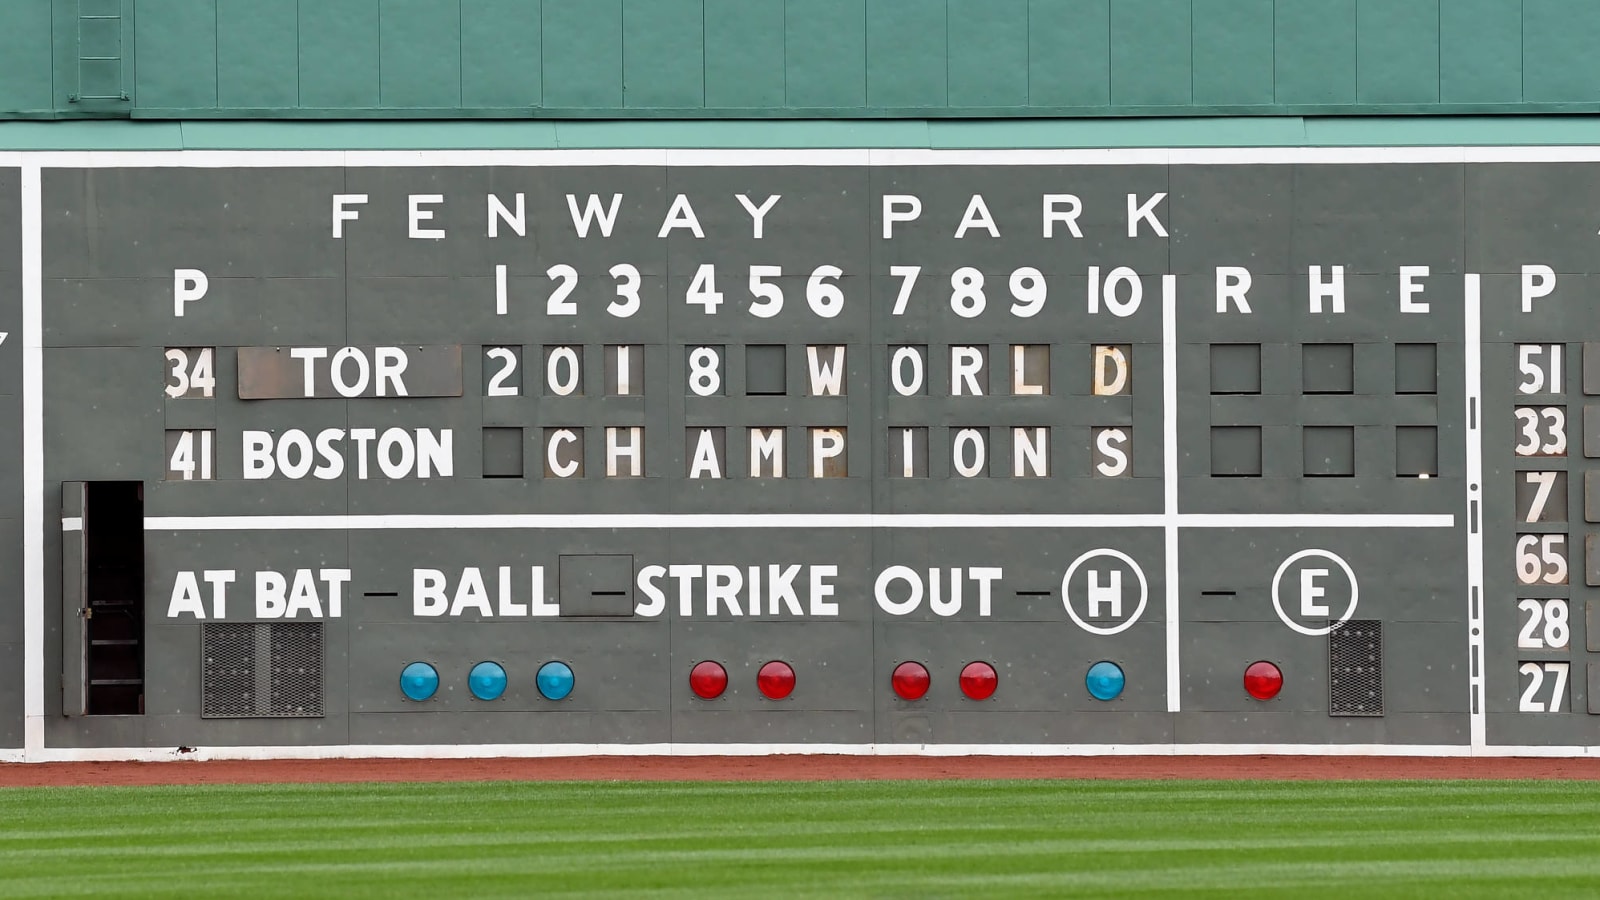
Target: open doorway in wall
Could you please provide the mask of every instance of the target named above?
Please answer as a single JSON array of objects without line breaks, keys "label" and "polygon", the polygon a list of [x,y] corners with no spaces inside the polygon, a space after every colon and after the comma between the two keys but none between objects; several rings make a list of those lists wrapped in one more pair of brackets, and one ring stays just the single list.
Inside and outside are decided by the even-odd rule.
[{"label": "open doorway in wall", "polygon": [[69,715],[135,715],[144,713],[144,582],[143,485],[139,482],[83,482],[64,484],[63,608],[64,628],[64,711]]}]

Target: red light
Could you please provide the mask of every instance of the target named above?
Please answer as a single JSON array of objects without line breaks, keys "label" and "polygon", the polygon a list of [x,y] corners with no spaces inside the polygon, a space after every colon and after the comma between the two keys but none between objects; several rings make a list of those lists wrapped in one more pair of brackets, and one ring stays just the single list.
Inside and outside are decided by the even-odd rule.
[{"label": "red light", "polygon": [[895,668],[892,677],[892,686],[896,695],[905,700],[918,700],[925,696],[930,684],[930,677],[927,669],[920,663],[908,661],[900,664]]},{"label": "red light", "polygon": [[787,698],[795,687],[795,673],[791,666],[781,661],[770,661],[760,668],[757,678],[758,688],[767,699],[778,700]]},{"label": "red light", "polygon": [[690,674],[690,686],[695,695],[703,699],[714,699],[721,696],[726,688],[728,679],[724,667],[716,662],[707,660],[695,665]]},{"label": "red light", "polygon": [[1257,661],[1248,666],[1244,675],[1244,687],[1249,695],[1258,700],[1270,700],[1279,694],[1283,683],[1281,670],[1274,664],[1266,661]]},{"label": "red light", "polygon": [[974,700],[986,700],[995,693],[998,681],[997,674],[992,665],[981,661],[974,661],[965,666],[960,675],[960,688],[967,697]]}]

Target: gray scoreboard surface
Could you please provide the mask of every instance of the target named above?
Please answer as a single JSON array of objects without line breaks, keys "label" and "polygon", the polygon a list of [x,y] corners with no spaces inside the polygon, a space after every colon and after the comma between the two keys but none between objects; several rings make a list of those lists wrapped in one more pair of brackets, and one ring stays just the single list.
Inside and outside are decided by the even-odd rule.
[{"label": "gray scoreboard surface", "polygon": [[0,176],[0,628],[0,735],[29,759],[148,754],[195,747],[218,753],[575,752],[795,751],[1596,753],[1600,739],[1600,150],[1402,150],[21,154]]}]

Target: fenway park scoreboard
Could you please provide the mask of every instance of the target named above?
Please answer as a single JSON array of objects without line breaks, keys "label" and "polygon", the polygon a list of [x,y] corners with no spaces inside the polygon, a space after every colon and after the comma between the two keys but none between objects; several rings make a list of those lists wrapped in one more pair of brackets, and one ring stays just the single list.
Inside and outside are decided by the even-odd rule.
[{"label": "fenway park scoreboard", "polygon": [[1014,151],[662,151],[423,153],[0,154],[0,738],[33,759],[202,747],[215,752],[555,752],[617,748],[919,752],[1239,752],[1594,753],[1600,734],[1600,151],[1416,150]]}]

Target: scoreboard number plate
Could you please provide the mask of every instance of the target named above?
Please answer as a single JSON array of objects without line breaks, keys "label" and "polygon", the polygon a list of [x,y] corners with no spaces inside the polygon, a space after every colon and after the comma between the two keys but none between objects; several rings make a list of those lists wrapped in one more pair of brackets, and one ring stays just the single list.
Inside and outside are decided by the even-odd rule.
[{"label": "scoreboard number plate", "polygon": [[1563,392],[1563,344],[1518,344],[1517,351],[1519,376],[1518,392],[1527,395],[1545,393],[1557,394]]},{"label": "scoreboard number plate", "polygon": [[1519,712],[1557,713],[1567,711],[1566,689],[1570,664],[1566,662],[1525,662],[1520,665],[1519,672],[1523,680],[1523,688],[1519,703]]},{"label": "scoreboard number plate", "polygon": [[1529,649],[1533,650],[1548,649],[1557,650],[1567,648],[1570,639],[1569,608],[1568,601],[1562,598],[1540,599],[1529,598],[1518,601],[1518,610],[1525,615],[1517,644],[1518,649]]},{"label": "scoreboard number plate", "polygon": [[1550,522],[1565,522],[1568,518],[1567,487],[1568,474],[1563,471],[1522,471],[1517,473],[1515,496],[1517,521],[1527,523]]},{"label": "scoreboard number plate", "polygon": [[1539,584],[1555,585],[1568,583],[1568,569],[1565,534],[1521,534],[1517,540],[1517,574],[1519,583],[1526,585]]},{"label": "scoreboard number plate", "polygon": [[186,347],[182,348],[168,348],[165,352],[167,367],[165,392],[168,397],[176,399],[201,398],[213,398],[215,385],[214,347]]},{"label": "scoreboard number plate", "polygon": [[1563,456],[1567,455],[1566,412],[1564,407],[1550,406],[1546,407],[1519,407],[1514,410],[1517,423],[1517,440],[1514,450],[1518,456]]},{"label": "scoreboard number plate", "polygon": [[166,470],[163,479],[171,481],[214,480],[215,431],[211,430],[166,430]]}]

